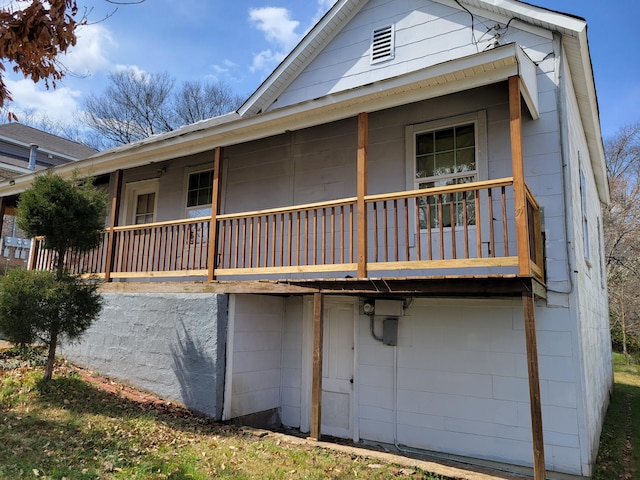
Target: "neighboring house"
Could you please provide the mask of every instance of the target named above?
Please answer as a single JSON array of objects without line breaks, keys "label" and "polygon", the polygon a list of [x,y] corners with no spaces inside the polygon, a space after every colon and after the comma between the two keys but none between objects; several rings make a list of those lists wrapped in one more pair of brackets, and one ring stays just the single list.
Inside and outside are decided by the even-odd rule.
[{"label": "neighboring house", "polygon": [[[96,153],[96,151],[82,144],[59,137],[26,125],[15,123],[0,124],[0,180],[9,181],[19,176],[40,171],[86,158]],[[25,266],[31,243],[31,239],[27,239],[17,227],[14,214],[15,203],[3,202],[1,206],[0,219],[0,269],[5,269],[11,266]]]},{"label": "neighboring house", "polygon": [[[91,253],[67,257],[71,270],[103,277],[104,312],[80,346],[66,348],[68,358],[223,419],[266,417],[319,438],[323,434],[484,462],[506,468],[532,468],[537,478],[590,477],[613,382],[603,253],[601,204],[609,199],[595,90],[584,20],[513,0],[339,0],[238,111],[98,154],[76,164],[54,169],[66,176],[76,167],[109,184],[112,207],[102,247]],[[32,174],[0,184],[0,195],[11,199],[30,185]],[[30,268],[50,268],[51,255],[38,243]]]}]

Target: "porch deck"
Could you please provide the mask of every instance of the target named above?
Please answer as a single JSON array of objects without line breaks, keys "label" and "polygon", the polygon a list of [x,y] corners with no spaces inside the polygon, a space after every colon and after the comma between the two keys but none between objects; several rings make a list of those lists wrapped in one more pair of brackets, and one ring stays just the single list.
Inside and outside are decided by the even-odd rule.
[{"label": "porch deck", "polygon": [[[324,281],[328,279],[401,278],[467,278],[480,276],[510,278],[525,277],[544,282],[540,208],[526,185],[526,213],[518,216],[515,206],[513,177],[494,180],[419,190],[364,196],[364,215],[358,215],[358,202],[356,197],[320,203],[139,225],[115,226],[105,231],[102,243],[94,250],[82,253],[68,252],[66,259],[67,267],[73,274],[92,275],[106,280],[117,279],[247,280]],[[44,239],[36,238],[29,263],[31,269],[51,269],[55,260],[53,252],[46,249]]]}]

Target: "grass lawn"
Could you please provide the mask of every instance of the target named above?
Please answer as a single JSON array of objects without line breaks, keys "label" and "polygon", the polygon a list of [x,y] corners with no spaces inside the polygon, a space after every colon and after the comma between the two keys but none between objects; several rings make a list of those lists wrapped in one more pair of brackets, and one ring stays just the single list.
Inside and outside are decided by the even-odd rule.
[{"label": "grass lawn", "polygon": [[[88,382],[73,368],[62,364],[57,366],[52,383],[45,386],[41,383],[42,367],[20,366],[18,361],[0,353],[0,479],[38,478],[43,479],[205,479],[215,478],[246,479],[254,478],[267,479],[353,479],[418,478],[428,480],[448,480],[419,470],[386,464],[368,458],[329,451],[306,443],[298,445],[267,436],[252,435],[240,429],[193,416],[179,407],[162,402],[144,401],[128,398],[120,392],[109,392]],[[31,364],[37,364],[41,361],[32,355]]]},{"label": "grass lawn", "polygon": [[[284,442],[273,436],[260,436],[245,430],[194,416],[177,406],[157,401],[152,397],[123,391],[123,386],[97,386],[85,379],[81,371],[63,363],[57,366],[53,381],[48,385],[41,384],[43,357],[32,354],[23,362],[5,352],[0,353],[0,479],[198,479],[220,478],[239,479],[342,479],[420,478],[426,480],[451,480],[424,471],[384,463],[370,458],[331,451],[306,443]],[[622,357],[614,354],[615,389],[602,434],[599,454],[593,480],[640,479],[640,365],[627,365]]]},{"label": "grass lawn", "polygon": [[614,353],[615,388],[601,436],[601,441],[596,468],[594,473],[593,480],[611,480],[618,479],[631,480],[640,478],[640,365],[635,364],[629,365],[622,356]]}]

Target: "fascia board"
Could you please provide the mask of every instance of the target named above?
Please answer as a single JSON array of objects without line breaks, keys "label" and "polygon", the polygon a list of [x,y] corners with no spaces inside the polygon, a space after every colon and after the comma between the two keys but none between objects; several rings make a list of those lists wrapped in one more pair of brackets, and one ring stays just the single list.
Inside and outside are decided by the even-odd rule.
[{"label": "fascia board", "polygon": [[523,21],[550,31],[558,31],[564,34],[569,34],[573,32],[574,35],[586,28],[586,22],[582,19],[578,18],[562,13],[554,11],[516,0],[460,0],[462,3],[470,5],[477,5],[495,12],[508,12],[508,14]]}]

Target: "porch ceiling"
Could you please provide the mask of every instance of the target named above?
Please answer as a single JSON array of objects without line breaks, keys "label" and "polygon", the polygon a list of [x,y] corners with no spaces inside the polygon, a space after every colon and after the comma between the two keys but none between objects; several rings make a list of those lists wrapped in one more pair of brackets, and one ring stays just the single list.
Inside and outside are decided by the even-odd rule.
[{"label": "porch ceiling", "polygon": [[[88,159],[54,168],[59,175],[70,176],[74,171],[95,176],[112,172],[118,169],[125,169],[208,151],[218,146],[226,146],[254,140],[355,116],[362,112],[372,112],[496,83],[515,75],[521,76],[521,93],[533,118],[538,118],[536,72],[535,65],[517,44],[509,44],[494,49],[440,64],[401,76],[258,115],[248,118],[241,118],[235,113],[190,125],[128,145],[103,152]],[[15,178],[13,186],[6,182],[0,183],[0,197],[18,193],[29,187],[35,176],[31,174]]]}]

